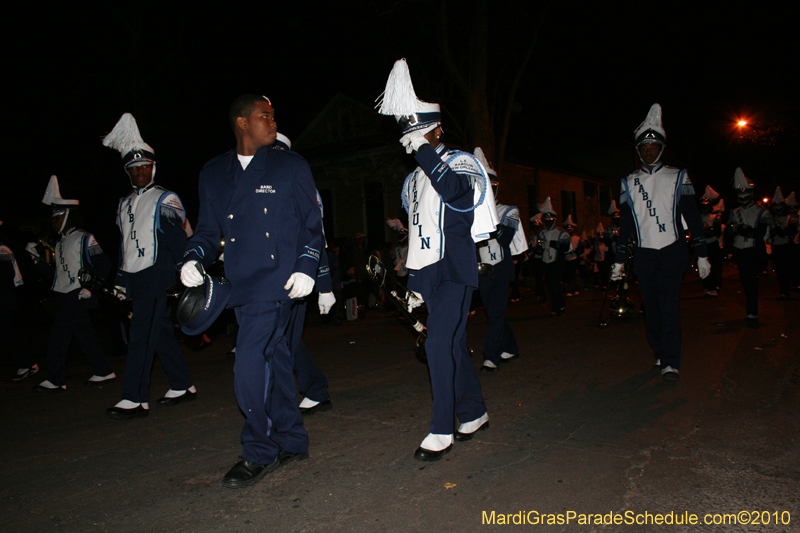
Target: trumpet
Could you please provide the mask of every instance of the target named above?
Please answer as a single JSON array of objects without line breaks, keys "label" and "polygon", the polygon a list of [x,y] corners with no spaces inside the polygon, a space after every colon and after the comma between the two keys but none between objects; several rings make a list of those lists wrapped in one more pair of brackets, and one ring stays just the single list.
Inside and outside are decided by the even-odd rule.
[{"label": "trumpet", "polygon": [[[414,315],[408,309],[408,300],[398,296],[397,291],[390,290],[386,287],[385,282],[388,271],[386,267],[375,255],[371,255],[366,266],[368,272],[373,281],[389,298],[418,334],[415,344],[415,353],[420,359],[427,360],[427,357],[424,345],[427,337],[424,324]],[[399,290],[404,291],[406,295],[410,294],[412,298],[416,298],[413,294],[395,280],[395,284]]]},{"label": "trumpet", "polygon": [[[624,275],[621,280],[609,283],[609,288],[613,287],[612,291],[614,295],[610,298],[609,305],[610,316],[617,319],[623,319],[633,317],[636,312],[634,303],[628,296],[630,273],[632,266],[633,253],[637,245],[635,236],[631,234],[628,238],[626,245],[625,244],[626,257],[623,268]],[[608,326],[608,319],[603,316],[603,312],[605,307],[605,303],[608,298],[608,290],[605,295],[601,309],[601,316],[599,326],[602,328]]]},{"label": "trumpet", "polygon": [[125,293],[119,290],[105,281],[95,276],[87,268],[81,268],[78,273],[78,279],[82,287],[105,298],[107,302],[111,303],[115,310],[125,318],[130,319],[132,315],[132,309],[129,301],[123,301],[120,299],[125,297]]}]

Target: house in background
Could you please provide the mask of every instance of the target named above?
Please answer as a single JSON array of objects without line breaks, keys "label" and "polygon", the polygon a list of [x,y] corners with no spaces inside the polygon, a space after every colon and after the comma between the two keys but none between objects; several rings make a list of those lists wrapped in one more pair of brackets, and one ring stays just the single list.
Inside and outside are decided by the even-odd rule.
[{"label": "house in background", "polygon": [[[399,196],[406,177],[417,165],[399,144],[399,132],[393,120],[377,113],[370,103],[363,103],[340,93],[335,95],[302,133],[294,140],[292,148],[308,160],[323,202],[325,231],[329,242],[352,243],[357,233],[366,233],[369,246],[379,248],[386,242],[395,242],[398,236],[386,226],[386,218],[399,218],[406,223],[407,218]],[[506,163],[498,172],[500,179],[499,202],[519,206],[522,218],[526,220],[537,213],[537,206],[549,195],[561,223],[570,213],[580,230],[590,232],[600,222],[607,226],[611,221],[607,214],[611,200],[619,194],[618,179],[603,178],[578,168],[570,169],[566,163],[556,162],[546,166],[515,161]]]}]

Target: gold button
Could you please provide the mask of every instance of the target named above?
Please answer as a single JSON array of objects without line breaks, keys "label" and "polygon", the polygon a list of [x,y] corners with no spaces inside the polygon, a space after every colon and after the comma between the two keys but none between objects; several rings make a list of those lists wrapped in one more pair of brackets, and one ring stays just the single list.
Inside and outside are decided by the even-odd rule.
[{"label": "gold button", "polygon": [[229,214],[228,217],[229,219],[233,219],[233,214]]},{"label": "gold button", "polygon": [[264,214],[267,214],[268,210],[267,208],[264,208]]},{"label": "gold button", "polygon": [[269,232],[267,232],[266,235],[267,238],[271,237],[270,236]]},{"label": "gold button", "polygon": [[231,238],[230,241],[231,242],[235,242],[235,238]]},{"label": "gold button", "polygon": [[275,257],[274,255],[273,255],[270,256],[274,261]]}]

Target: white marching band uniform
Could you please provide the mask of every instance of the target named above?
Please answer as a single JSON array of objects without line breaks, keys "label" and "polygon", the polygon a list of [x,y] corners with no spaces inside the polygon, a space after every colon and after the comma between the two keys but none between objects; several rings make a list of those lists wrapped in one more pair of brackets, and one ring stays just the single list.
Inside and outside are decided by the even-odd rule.
[{"label": "white marching band uniform", "polygon": [[[402,201],[409,217],[408,252],[406,267],[413,270],[418,270],[441,260],[445,253],[444,217],[448,209],[459,210],[447,205],[433,186],[422,168],[418,167],[406,178],[403,186]],[[474,191],[473,195],[474,205],[472,209],[474,217],[471,229],[472,238],[475,243],[488,239],[490,234],[500,222],[488,176],[482,164],[471,154],[459,151],[445,151],[444,145],[440,145],[437,151],[448,166],[471,181]]]}]

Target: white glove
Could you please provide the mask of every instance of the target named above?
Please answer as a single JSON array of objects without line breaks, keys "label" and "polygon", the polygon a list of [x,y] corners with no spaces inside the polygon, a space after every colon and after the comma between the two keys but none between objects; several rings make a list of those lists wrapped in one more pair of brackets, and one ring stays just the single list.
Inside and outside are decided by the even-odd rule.
[{"label": "white glove", "polygon": [[705,257],[698,257],[697,262],[698,271],[700,279],[704,279],[710,274],[711,266],[709,260]]},{"label": "white glove", "polygon": [[407,154],[417,151],[425,144],[429,144],[422,131],[418,130],[406,134],[401,137],[400,142],[406,149]]},{"label": "white glove", "polygon": [[410,312],[415,308],[420,307],[424,302],[423,298],[421,294],[415,291],[408,291],[407,295],[406,295],[408,310]]},{"label": "white glove", "polygon": [[90,291],[84,288],[83,288],[79,291],[78,298],[79,299],[87,299],[91,298],[92,295]]},{"label": "white glove", "polygon": [[39,254],[36,247],[37,247],[37,243],[33,242],[31,242],[26,245],[26,251],[33,256],[38,259],[40,258]]},{"label": "white glove", "polygon": [[197,268],[198,262],[194,260],[190,260],[183,265],[181,269],[181,276],[180,274],[181,282],[187,287],[195,287],[204,283],[204,277]]},{"label": "white glove", "polygon": [[116,291],[115,294],[116,298],[121,301],[125,301],[127,298],[126,291],[124,287],[120,286],[115,286]]},{"label": "white glove", "polygon": [[331,292],[319,293],[318,303],[320,314],[327,315],[336,301],[335,295]]},{"label": "white glove", "polygon": [[624,263],[615,263],[612,269],[610,277],[611,281],[618,281],[622,279],[624,275]]},{"label": "white glove", "polygon": [[314,286],[314,279],[304,273],[296,272],[290,276],[283,289],[290,290],[288,296],[293,299],[303,298],[309,294],[310,294]]}]

